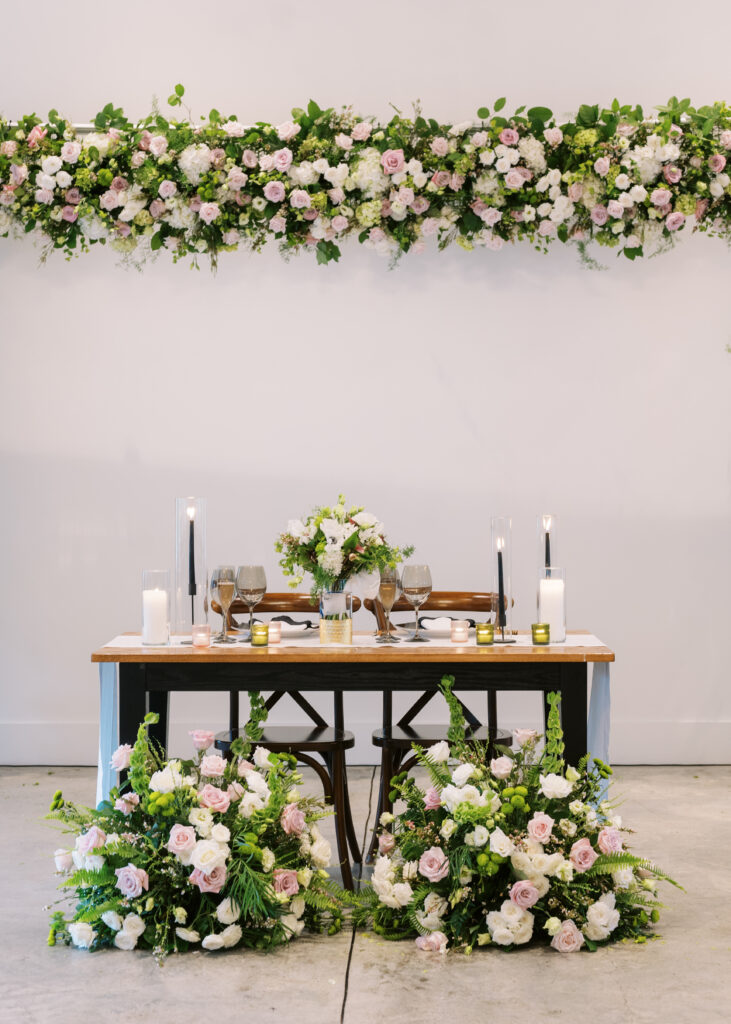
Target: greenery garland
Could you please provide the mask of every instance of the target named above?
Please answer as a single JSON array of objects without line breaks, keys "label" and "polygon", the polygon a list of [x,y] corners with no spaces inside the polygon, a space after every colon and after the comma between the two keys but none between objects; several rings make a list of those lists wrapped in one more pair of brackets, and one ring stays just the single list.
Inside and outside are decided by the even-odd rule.
[{"label": "greenery garland", "polygon": [[[553,240],[577,243],[583,256],[591,239],[632,259],[670,248],[683,225],[731,240],[731,180],[725,169],[731,142],[731,107],[724,103],[694,108],[689,99],[672,98],[651,118],[637,105],[582,105],[574,119],[560,124],[549,109],[519,107],[509,118],[503,114],[504,98],[477,111],[478,122],[443,124],[416,111],[411,119],[398,112],[385,126],[355,115],[351,109],[322,109],[314,102],[292,111],[292,120],[276,126],[261,121],[249,126],[214,109],[201,123],[166,118],[157,110],[134,125],[110,102],[94,119],[94,131],[81,135],[53,109],[45,122],[32,113],[13,125],[0,119],[0,235],[32,233],[46,240],[46,252],[60,249],[69,257],[105,242],[137,263],[156,251],[169,250],[174,258],[207,254],[215,265],[219,253],[242,247],[257,251],[274,239],[285,256],[305,248],[314,251],[320,264],[341,258],[340,241],[355,236],[365,246],[392,257],[423,251],[432,235],[441,249],[455,243],[468,250],[480,247],[498,251],[507,242],[526,241],[543,252]],[[178,84],[167,102],[180,108],[185,90]]]}]

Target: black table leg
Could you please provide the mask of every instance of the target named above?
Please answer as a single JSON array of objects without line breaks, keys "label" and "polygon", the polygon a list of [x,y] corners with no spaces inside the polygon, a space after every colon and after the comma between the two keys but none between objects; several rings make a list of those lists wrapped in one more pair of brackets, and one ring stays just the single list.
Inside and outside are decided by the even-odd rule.
[{"label": "black table leg", "polygon": [[564,757],[566,764],[576,767],[581,758],[587,753],[587,667],[585,663],[563,663],[560,670],[561,716],[565,747]]},{"label": "black table leg", "polygon": [[152,691],[147,693],[147,710],[159,714],[159,719],[158,723],[150,725],[148,732],[149,736],[167,753],[169,710],[169,691]]},{"label": "black table leg", "polygon": [[139,726],[143,721],[148,708],[146,686],[146,668],[144,664],[126,663],[119,664],[119,744],[134,744],[136,739]]}]

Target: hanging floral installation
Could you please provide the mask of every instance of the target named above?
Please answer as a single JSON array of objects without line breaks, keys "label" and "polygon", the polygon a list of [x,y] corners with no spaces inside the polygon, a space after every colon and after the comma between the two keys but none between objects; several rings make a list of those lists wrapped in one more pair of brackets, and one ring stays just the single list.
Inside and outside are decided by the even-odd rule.
[{"label": "hanging floral installation", "polygon": [[[215,263],[220,253],[245,248],[257,251],[273,239],[285,257],[302,249],[312,250],[321,264],[340,259],[342,241],[354,237],[365,246],[392,257],[421,252],[430,244],[499,250],[507,243],[527,242],[543,252],[555,241],[577,244],[583,256],[590,240],[633,259],[670,248],[685,226],[731,240],[731,179],[725,169],[731,144],[731,108],[723,102],[694,109],[689,99],[672,98],[650,118],[636,105],[582,105],[574,119],[560,124],[549,108],[519,108],[509,117],[503,114],[505,99],[477,110],[477,120],[443,125],[417,111],[411,119],[398,112],[385,126],[345,109],[294,108],[291,122],[247,124],[214,110],[202,121],[168,119],[156,111],[135,125],[110,103],[95,117],[92,132],[79,132],[53,109],[45,122],[31,114],[15,124],[0,120],[0,236],[28,233],[70,256],[105,242],[136,261],[165,249],[175,258],[205,254]],[[178,84],[167,102],[173,107],[183,106],[184,88]]]}]

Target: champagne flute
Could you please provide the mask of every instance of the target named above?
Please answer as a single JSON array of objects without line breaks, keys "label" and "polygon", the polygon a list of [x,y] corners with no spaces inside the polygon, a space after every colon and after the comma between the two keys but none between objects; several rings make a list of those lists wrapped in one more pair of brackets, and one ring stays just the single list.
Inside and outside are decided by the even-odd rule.
[{"label": "champagne flute", "polygon": [[400,595],[401,589],[401,584],[397,568],[385,567],[380,572],[380,581],[378,597],[386,615],[386,625],[384,633],[376,639],[376,643],[391,644],[397,643],[401,640],[391,633],[390,614],[394,604]]},{"label": "champagne flute", "polygon": [[243,565],[238,567],[236,575],[236,582],[237,594],[249,609],[249,635],[241,638],[244,640],[250,640],[253,622],[253,609],[264,597],[267,587],[265,573],[263,566],[257,565]]},{"label": "champagne flute", "polygon": [[415,609],[415,633],[405,642],[428,642],[427,638],[420,636],[419,627],[418,609],[428,598],[432,589],[432,583],[430,571],[428,565],[406,565],[403,570],[401,584],[404,597]]},{"label": "champagne flute", "polygon": [[227,625],[229,609],[234,598],[236,587],[235,579],[236,575],[235,566],[227,566],[218,566],[211,575],[211,589],[212,595],[217,601],[221,608],[222,620],[222,626],[221,633],[212,638],[215,642],[226,643],[236,642],[227,636]]}]

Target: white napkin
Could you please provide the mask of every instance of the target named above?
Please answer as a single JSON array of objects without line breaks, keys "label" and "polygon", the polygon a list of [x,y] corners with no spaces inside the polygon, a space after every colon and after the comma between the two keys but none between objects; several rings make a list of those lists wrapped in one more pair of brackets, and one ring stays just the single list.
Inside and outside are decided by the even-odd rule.
[{"label": "white napkin", "polygon": [[439,617],[432,619],[426,619],[421,622],[421,627],[426,631],[447,632],[451,632],[451,628],[452,620],[448,617]]}]

